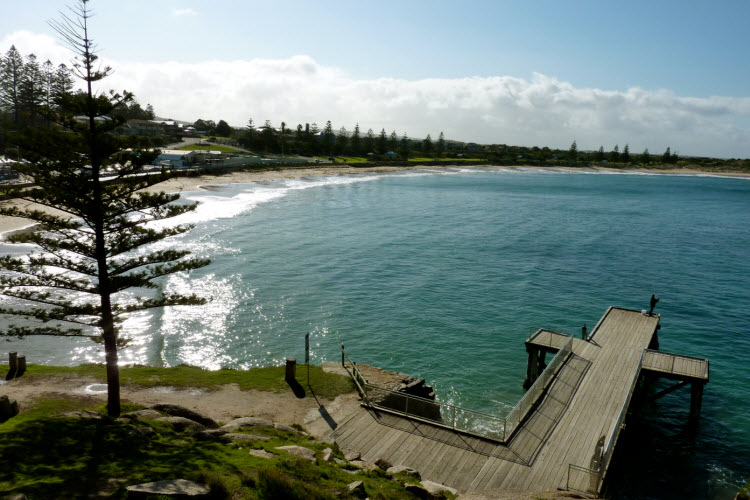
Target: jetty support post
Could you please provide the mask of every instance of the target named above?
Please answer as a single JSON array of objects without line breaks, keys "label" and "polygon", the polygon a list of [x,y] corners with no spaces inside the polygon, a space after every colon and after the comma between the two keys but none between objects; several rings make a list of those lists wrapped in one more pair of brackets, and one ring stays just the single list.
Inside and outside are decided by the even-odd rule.
[{"label": "jetty support post", "polygon": [[700,413],[701,408],[702,404],[702,396],[704,387],[704,383],[696,382],[691,382],[691,394],[690,413],[689,417],[691,421],[696,421]]},{"label": "jetty support post", "polygon": [[523,385],[523,388],[526,389],[530,388],[533,384],[538,376],[539,372],[539,349],[534,346],[527,344],[526,348],[528,353],[527,371],[526,378]]},{"label": "jetty support post", "polygon": [[8,372],[6,376],[6,380],[11,380],[17,376],[18,368],[18,357],[17,352],[9,352],[9,368]]},{"label": "jetty support post", "polygon": [[285,381],[290,382],[296,380],[296,358],[286,358],[286,362]]}]

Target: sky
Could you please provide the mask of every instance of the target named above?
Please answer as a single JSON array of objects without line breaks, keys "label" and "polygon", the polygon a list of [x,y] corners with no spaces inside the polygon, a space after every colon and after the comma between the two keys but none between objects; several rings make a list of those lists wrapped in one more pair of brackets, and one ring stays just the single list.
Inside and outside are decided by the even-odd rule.
[{"label": "sky", "polygon": [[[580,151],[629,145],[631,152],[661,154],[667,147],[684,155],[750,158],[750,3],[746,0],[576,1],[383,0],[376,2],[328,1],[130,0],[91,0],[90,33],[99,46],[101,59],[115,70],[102,84],[102,89],[130,90],[142,105],[152,104],[158,116],[181,120],[222,119],[239,128],[251,119],[260,126],[268,119],[274,126],[332,122],[333,128],[386,130],[419,138],[444,132],[447,139],[484,143],[566,148],[575,140]],[[29,0],[16,3],[0,17],[0,51],[3,55],[13,44],[23,54],[35,53],[42,61],[69,62],[71,55],[48,24],[76,0]]]}]

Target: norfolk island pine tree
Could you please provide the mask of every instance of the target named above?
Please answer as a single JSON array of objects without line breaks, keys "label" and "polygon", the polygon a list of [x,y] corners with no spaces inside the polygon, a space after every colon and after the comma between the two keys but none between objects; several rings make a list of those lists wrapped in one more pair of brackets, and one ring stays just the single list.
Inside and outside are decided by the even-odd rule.
[{"label": "norfolk island pine tree", "polygon": [[[189,251],[173,249],[148,250],[149,244],[186,232],[192,226],[178,225],[155,227],[154,223],[193,210],[195,205],[175,204],[178,194],[148,193],[142,190],[164,180],[166,176],[141,176],[144,165],[154,158],[154,152],[125,150],[123,141],[111,132],[120,124],[117,119],[108,119],[116,109],[132,100],[132,93],[97,94],[91,85],[107,76],[111,70],[97,66],[96,46],[89,35],[88,24],[91,14],[87,0],[78,0],[68,13],[61,13],[61,20],[49,22],[75,54],[75,73],[84,83],[85,91],[64,96],[59,112],[45,111],[53,125],[20,130],[14,138],[26,162],[17,165],[16,169],[35,183],[32,188],[2,187],[3,194],[61,211],[64,217],[40,210],[4,205],[0,210],[1,215],[27,218],[39,224],[40,230],[9,236],[10,242],[34,243],[36,250],[23,257],[0,256],[0,295],[7,299],[0,304],[3,328],[0,335],[21,337],[27,335],[84,336],[104,343],[108,390],[107,411],[111,417],[120,414],[118,351],[128,341],[118,336],[119,325],[129,313],[166,306],[200,304],[206,301],[194,295],[175,294],[133,295],[126,297],[123,292],[136,289],[157,289],[159,278],[173,273],[190,271],[208,265],[209,259],[191,256]],[[108,166],[112,170],[105,182],[100,176]]]}]

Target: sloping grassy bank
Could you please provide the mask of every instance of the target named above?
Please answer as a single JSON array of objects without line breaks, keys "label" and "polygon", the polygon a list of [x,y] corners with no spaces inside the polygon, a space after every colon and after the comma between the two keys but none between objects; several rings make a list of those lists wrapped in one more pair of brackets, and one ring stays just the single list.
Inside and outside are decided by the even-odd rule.
[{"label": "sloping grassy bank", "polygon": [[[341,463],[323,461],[320,453],[329,445],[309,436],[272,428],[240,428],[239,432],[254,436],[237,444],[206,438],[205,434],[181,431],[165,421],[116,419],[106,418],[104,404],[90,397],[71,395],[63,398],[36,400],[18,415],[0,424],[0,498],[11,493],[23,493],[30,499],[89,498],[99,496],[127,498],[126,486],[165,479],[188,479],[211,486],[211,498],[252,499],[319,499],[354,498],[346,486],[353,481],[363,481],[368,496],[373,499],[417,498],[403,488],[403,483],[417,481],[400,475],[394,479],[381,470],[348,472],[355,469],[334,446],[334,455]],[[135,366],[121,369],[123,385],[193,387],[209,390],[230,383],[237,383],[241,388],[276,392],[290,389],[283,380],[284,367],[260,368],[246,371],[222,370],[213,372],[191,367],[158,368]],[[76,377],[101,380],[105,369],[98,364],[73,367],[32,366],[24,376],[30,382],[49,377],[55,378]],[[349,378],[324,372],[321,368],[313,366],[310,371],[311,385],[317,396],[331,397],[353,390]],[[316,452],[316,462],[309,462],[276,448],[296,444]],[[262,458],[248,453],[252,449],[262,449],[275,455],[271,458]],[[137,405],[123,404],[123,412],[141,409]],[[298,367],[298,380],[307,375],[306,367]]]},{"label": "sloping grassy bank", "polygon": [[[130,385],[142,387],[168,386],[175,387],[196,387],[209,390],[228,384],[237,384],[241,390],[259,390],[275,392],[287,391],[289,387],[284,379],[285,373],[285,366],[264,367],[247,370],[224,369],[213,371],[191,366],[183,365],[167,368],[161,368],[138,365],[120,367],[120,381],[122,385]],[[70,377],[87,378],[106,383],[106,371],[102,365],[94,364],[84,364],[79,366],[65,367],[38,365],[29,365],[28,370],[23,377],[32,381],[36,379],[56,377],[61,378]],[[338,395],[354,391],[355,387],[350,378],[326,372],[319,366],[310,365],[310,385],[316,396],[331,399]],[[297,365],[297,380],[307,381],[307,365]]]}]

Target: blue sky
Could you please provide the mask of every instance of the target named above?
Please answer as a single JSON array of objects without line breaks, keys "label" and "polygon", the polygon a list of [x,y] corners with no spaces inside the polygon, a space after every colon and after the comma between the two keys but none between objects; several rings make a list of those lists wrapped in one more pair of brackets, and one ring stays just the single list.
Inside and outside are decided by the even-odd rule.
[{"label": "blue sky", "polygon": [[[661,152],[668,145],[686,154],[750,157],[750,17],[750,1],[682,2],[538,1],[533,2],[443,1],[318,2],[290,0],[281,2],[165,0],[93,1],[92,31],[105,59],[118,71],[107,83],[134,91],[141,102],[152,102],[158,114],[189,120],[204,117],[242,125],[248,120],[292,123],[331,120],[337,130],[342,124],[350,130],[356,122],[379,131],[381,127],[417,137],[445,131],[447,137],[485,142],[566,147],[575,139],[584,150],[630,143],[632,151]],[[36,0],[18,4],[0,20],[0,51],[15,43],[22,52],[45,53],[52,31],[47,24],[69,1]]]}]

